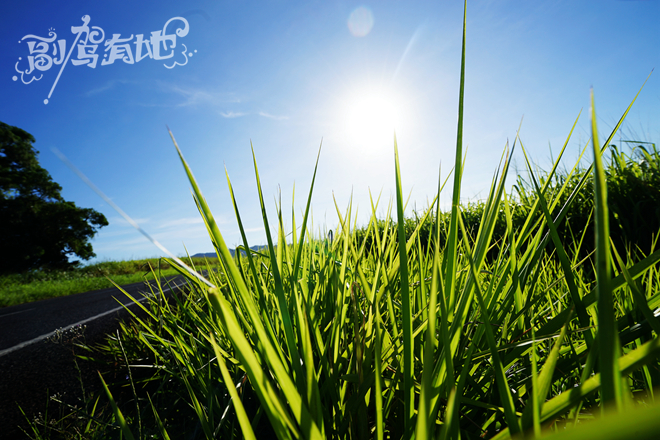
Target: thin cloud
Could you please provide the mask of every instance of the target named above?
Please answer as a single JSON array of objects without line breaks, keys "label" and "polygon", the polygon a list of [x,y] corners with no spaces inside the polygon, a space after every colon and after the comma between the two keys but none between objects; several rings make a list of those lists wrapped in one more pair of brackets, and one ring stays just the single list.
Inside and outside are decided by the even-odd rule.
[{"label": "thin cloud", "polygon": [[[130,225],[124,218],[120,217],[112,217],[109,219],[109,223],[112,224],[126,226],[130,226]],[[143,223],[148,223],[152,220],[149,218],[134,218],[134,221],[140,225],[145,224]]]},{"label": "thin cloud", "polygon": [[115,250],[138,249],[142,248],[147,242],[144,237],[129,238],[131,239],[122,240],[102,241],[104,242],[99,241],[94,244],[94,248],[97,253],[101,253]]},{"label": "thin cloud", "polygon": [[234,118],[244,116],[248,113],[228,111],[230,112],[221,112],[220,115],[225,118]]},{"label": "thin cloud", "polygon": [[272,115],[265,112],[261,112],[260,110],[259,115],[261,116],[272,119],[277,120],[285,120],[290,118],[288,116],[284,116]]},{"label": "thin cloud", "polygon": [[203,223],[203,219],[200,217],[193,217],[189,218],[183,218],[165,222],[158,227],[161,228],[169,228],[169,227],[185,225],[199,224]]},{"label": "thin cloud", "polygon": [[161,81],[157,81],[158,88],[167,93],[173,93],[183,98],[184,99],[175,106],[182,107],[195,106],[201,104],[220,105],[225,104],[228,102],[235,102],[235,97],[229,98],[224,94],[214,92],[204,88],[187,87],[183,87],[165,82]]},{"label": "thin cloud", "polygon": [[[219,109],[225,108],[230,104],[240,104],[245,100],[233,92],[228,92],[220,91],[204,88],[182,86],[163,81],[157,80],[154,84],[145,85],[145,87],[151,86],[161,97],[167,94],[176,96],[171,96],[164,102],[137,102],[134,104],[145,107],[194,107],[200,105],[208,105]],[[224,112],[223,117],[232,117],[243,116],[245,113],[235,112]]]},{"label": "thin cloud", "polygon": [[198,89],[185,89],[175,86],[170,89],[174,92],[177,93],[185,98],[185,101],[178,104],[179,107],[192,106],[203,103],[218,104],[218,99],[214,95],[204,90]]},{"label": "thin cloud", "polygon": [[124,80],[110,80],[103,85],[97,88],[90,90],[85,93],[85,96],[89,97],[104,92],[113,88],[117,84],[130,84],[135,82]]}]

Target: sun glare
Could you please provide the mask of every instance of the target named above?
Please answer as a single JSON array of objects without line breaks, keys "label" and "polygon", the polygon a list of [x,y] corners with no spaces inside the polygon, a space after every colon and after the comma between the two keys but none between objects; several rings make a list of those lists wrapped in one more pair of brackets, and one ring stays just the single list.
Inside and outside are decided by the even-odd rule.
[{"label": "sun glare", "polygon": [[394,99],[386,93],[380,92],[371,92],[357,97],[350,101],[346,113],[346,131],[347,139],[352,146],[361,150],[372,150],[393,147],[393,138],[394,132],[400,122],[398,113],[399,109]]}]

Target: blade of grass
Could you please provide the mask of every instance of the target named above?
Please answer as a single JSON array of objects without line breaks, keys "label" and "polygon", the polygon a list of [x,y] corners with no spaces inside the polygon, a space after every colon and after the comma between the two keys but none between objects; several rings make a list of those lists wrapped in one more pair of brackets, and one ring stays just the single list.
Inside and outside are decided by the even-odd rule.
[{"label": "blade of grass", "polygon": [[135,440],[135,439],[121,411],[117,405],[112,394],[108,388],[100,372],[98,372],[99,377],[102,383],[104,389],[108,397],[117,421],[121,429],[122,434],[126,437],[127,440]]},{"label": "blade of grass", "polygon": [[257,440],[252,427],[241,400],[237,392],[225,362],[224,357],[220,351],[217,342],[212,334],[208,336],[213,347],[221,372],[223,380],[230,395],[242,432],[243,438],[247,440]]},{"label": "blade of grass", "polygon": [[[436,215],[434,233],[435,245],[433,250],[432,263],[431,288],[429,292],[427,326],[424,343],[423,352],[425,366],[422,372],[422,381],[420,393],[419,415],[417,420],[416,433],[416,438],[432,437],[435,426],[434,421],[437,417],[437,411],[434,404],[437,400],[438,391],[433,385],[433,363],[436,357],[436,348],[438,344],[436,337],[437,309],[439,301],[441,322],[440,333],[447,373],[446,383],[455,384],[454,371],[449,348],[450,346],[447,321],[448,315],[446,308],[446,299],[442,290],[440,236],[440,194],[443,187],[441,174],[439,169],[438,184],[438,189],[436,197]],[[445,438],[449,429],[449,424],[442,430]],[[454,414],[448,409],[446,414]],[[448,420],[453,420],[450,415]]]},{"label": "blade of grass", "polygon": [[492,364],[495,371],[495,379],[500,397],[500,400],[505,412],[505,418],[510,431],[515,435],[520,431],[520,424],[515,412],[515,407],[510,389],[508,384],[500,357],[488,314],[488,310],[484,302],[478,277],[478,272],[471,254],[467,240],[467,233],[462,218],[459,218],[459,225],[463,233],[464,243],[463,250],[470,265],[474,281],[475,292],[481,315],[488,345],[490,349],[492,358]]},{"label": "blade of grass", "polygon": [[149,395],[147,395],[151,406],[160,432],[164,440],[170,440],[170,437],[158,413],[154,404]]},{"label": "blade of grass", "polygon": [[444,294],[448,296],[448,309],[453,309],[455,301],[455,277],[451,275],[455,272],[457,254],[458,222],[461,180],[463,167],[462,160],[463,150],[462,146],[463,134],[463,111],[464,101],[465,67],[466,30],[467,0],[464,1],[464,9],[461,61],[461,68],[459,88],[459,101],[458,114],[457,137],[455,154],[454,177],[452,200],[452,205],[449,230],[445,252],[446,270]]},{"label": "blade of grass", "polygon": [[610,284],[611,274],[611,257],[609,245],[609,216],[607,202],[607,191],[605,173],[601,157],[601,151],[598,136],[593,88],[591,94],[591,122],[594,163],[594,194],[595,216],[596,270],[598,314],[599,364],[602,381],[601,389],[603,410],[608,410],[609,405],[619,411],[623,403],[623,393],[621,387],[621,378],[617,365],[620,350],[614,313],[614,304],[612,288]]},{"label": "blade of grass", "polygon": [[[568,326],[572,317],[572,313],[570,313],[563,328],[544,364],[541,372],[536,381],[535,379],[530,399],[533,399],[532,405],[528,402],[521,419],[522,427],[524,432],[533,426],[535,435],[538,437],[537,430],[542,406],[551,387],[553,376],[559,355],[559,351],[568,331]],[[532,335],[534,342],[532,353],[534,365],[536,362],[535,346],[536,342],[535,334],[533,331]]]},{"label": "blade of grass", "polygon": [[401,369],[403,380],[404,422],[404,437],[409,438],[413,435],[414,399],[415,390],[414,385],[413,357],[414,343],[412,333],[412,318],[411,301],[409,288],[408,261],[406,247],[406,237],[404,227],[403,201],[397,144],[395,135],[394,139],[396,200],[397,204],[399,259],[400,263],[399,268],[400,286],[402,309],[403,359],[403,365]]}]

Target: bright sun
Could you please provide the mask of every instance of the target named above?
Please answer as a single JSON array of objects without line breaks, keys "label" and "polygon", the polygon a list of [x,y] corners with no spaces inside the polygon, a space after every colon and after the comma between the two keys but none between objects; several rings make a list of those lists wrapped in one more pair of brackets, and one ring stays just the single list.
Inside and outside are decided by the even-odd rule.
[{"label": "bright sun", "polygon": [[349,102],[346,114],[346,133],[349,143],[360,150],[378,150],[393,147],[393,139],[394,131],[398,126],[399,121],[398,108],[393,98],[386,93],[375,91],[361,95]]}]

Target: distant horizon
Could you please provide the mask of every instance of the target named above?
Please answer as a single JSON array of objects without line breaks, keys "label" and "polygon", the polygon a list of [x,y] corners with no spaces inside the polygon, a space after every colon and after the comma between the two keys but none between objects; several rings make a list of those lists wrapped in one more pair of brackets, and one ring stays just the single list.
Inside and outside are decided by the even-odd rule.
[{"label": "distant horizon", "polygon": [[[439,167],[444,180],[454,163],[464,2],[354,2],[350,1],[265,3],[261,2],[151,1],[137,5],[123,1],[110,4],[75,1],[59,4],[36,0],[7,5],[0,29],[0,121],[33,134],[40,163],[63,188],[62,198],[103,213],[110,222],[92,241],[97,258],[85,263],[158,257],[160,252],[86,185],[50,150],[56,148],[151,236],[176,255],[205,253],[213,247],[190,193],[190,187],[166,128],[172,131],[205,196],[229,247],[242,243],[224,173],[229,174],[250,246],[267,244],[255,183],[251,146],[255,153],[271,230],[277,231],[276,203],[281,196],[284,227],[290,232],[292,209],[300,228],[319,145],[323,143],[312,201],[312,232],[337,228],[335,201],[343,212],[351,199],[358,226],[366,226],[371,213],[370,190],[375,200],[382,193],[377,215],[384,216],[394,191],[393,133],[396,129],[404,194],[412,194],[406,213],[425,208],[436,193]],[[571,167],[589,138],[589,88],[594,89],[600,135],[603,142],[655,67],[660,67],[660,35],[653,31],[660,16],[660,2],[605,0],[538,2],[474,0],[467,3],[467,22],[464,149],[467,153],[462,190],[463,201],[484,199],[505,145],[512,146],[522,119],[520,139],[533,162],[545,168],[558,153],[581,111],[563,163]],[[654,71],[640,93],[614,143],[629,139],[657,144],[660,139],[660,79]],[[525,170],[521,148],[517,149],[511,171]],[[451,199],[451,181],[442,196],[442,207]],[[295,207],[290,206],[295,184]]]}]

